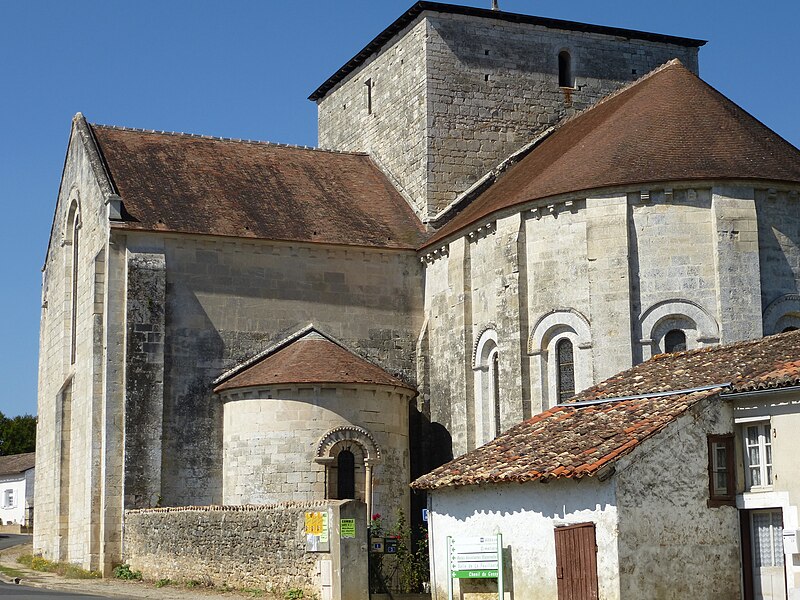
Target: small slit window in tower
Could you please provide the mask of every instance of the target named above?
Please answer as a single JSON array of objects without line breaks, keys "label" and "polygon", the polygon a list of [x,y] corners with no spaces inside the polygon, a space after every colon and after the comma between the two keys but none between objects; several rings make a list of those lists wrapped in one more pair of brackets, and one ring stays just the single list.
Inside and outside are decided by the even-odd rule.
[{"label": "small slit window in tower", "polygon": [[574,83],[572,69],[572,61],[570,53],[563,49],[558,55],[559,77],[559,86],[570,88],[574,87]]},{"label": "small slit window in tower", "polygon": [[574,363],[573,344],[569,339],[563,338],[556,344],[557,374],[557,389],[559,402],[563,402],[575,394]]},{"label": "small slit window in tower", "polygon": [[372,115],[373,109],[373,101],[372,96],[373,88],[373,84],[371,79],[367,79],[365,82],[366,90],[366,98],[368,114]]},{"label": "small slit window in tower", "polygon": [[344,449],[339,452],[337,459],[337,499],[355,499],[355,458],[353,453],[348,449]]},{"label": "small slit window in tower", "polygon": [[686,334],[681,330],[675,329],[670,331],[665,335],[664,342],[664,348],[666,353],[672,353],[686,350]]}]

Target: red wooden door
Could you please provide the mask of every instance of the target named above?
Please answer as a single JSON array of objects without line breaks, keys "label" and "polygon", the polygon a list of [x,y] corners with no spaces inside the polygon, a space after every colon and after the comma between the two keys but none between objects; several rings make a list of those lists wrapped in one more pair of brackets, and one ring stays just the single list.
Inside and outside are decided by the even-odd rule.
[{"label": "red wooden door", "polygon": [[595,526],[592,522],[555,528],[556,566],[558,600],[598,600],[597,562],[597,550],[595,532]]}]

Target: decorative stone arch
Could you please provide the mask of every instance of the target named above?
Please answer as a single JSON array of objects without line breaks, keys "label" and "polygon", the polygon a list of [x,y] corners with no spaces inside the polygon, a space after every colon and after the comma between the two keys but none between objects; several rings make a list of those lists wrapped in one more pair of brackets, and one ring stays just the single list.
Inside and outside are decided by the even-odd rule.
[{"label": "decorative stone arch", "polygon": [[480,446],[494,438],[502,428],[502,416],[500,412],[499,391],[499,351],[497,330],[492,322],[483,327],[473,350],[472,360],[474,379],[474,421],[476,446]]},{"label": "decorative stone arch", "polygon": [[82,224],[81,217],[81,203],[79,191],[75,187],[69,192],[67,207],[64,219],[61,225],[61,237],[60,242],[62,246],[72,245],[73,240],[73,236],[75,229],[80,229]]},{"label": "decorative stone arch", "polygon": [[69,200],[65,217],[62,224],[61,235],[61,245],[63,249],[63,268],[64,310],[68,318],[64,319],[65,331],[64,339],[69,340],[68,353],[70,366],[76,362],[77,342],[77,319],[78,311],[77,307],[78,289],[79,251],[80,246],[79,233],[81,226],[80,196],[77,189],[73,188],[68,196]]},{"label": "decorative stone arch", "polygon": [[380,448],[369,431],[361,427],[353,425],[347,425],[334,428],[321,437],[316,447],[314,462],[322,464],[330,464],[337,458],[331,453],[335,446],[341,442],[348,441],[359,445],[363,452],[365,465],[374,465],[382,462],[382,456]]},{"label": "decorative stone arch", "polygon": [[720,334],[719,326],[715,318],[701,306],[693,301],[678,299],[670,299],[655,303],[641,314],[640,325],[643,360],[647,360],[653,355],[661,351],[664,338],[668,332],[677,329],[683,331],[686,336],[687,349],[718,343]]},{"label": "decorative stone arch", "polygon": [[538,373],[540,380],[539,389],[533,388],[532,396],[540,400],[542,411],[559,403],[559,368],[556,351],[559,342],[564,339],[568,339],[573,347],[574,383],[576,392],[592,384],[593,378],[593,369],[591,352],[592,340],[590,322],[581,312],[571,308],[554,309],[540,317],[532,329],[528,342],[528,354],[533,357],[532,373]]},{"label": "decorative stone arch", "polygon": [[771,335],[781,332],[788,327],[795,327],[800,328],[800,294],[789,293],[781,296],[770,303],[765,310],[763,314],[763,330],[765,335]]}]

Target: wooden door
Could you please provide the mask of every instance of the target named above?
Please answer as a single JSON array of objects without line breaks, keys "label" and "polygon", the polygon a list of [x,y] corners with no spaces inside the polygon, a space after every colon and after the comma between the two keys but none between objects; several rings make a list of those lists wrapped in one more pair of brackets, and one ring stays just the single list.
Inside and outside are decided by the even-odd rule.
[{"label": "wooden door", "polygon": [[598,600],[597,551],[594,523],[584,523],[562,527],[557,527],[555,531],[556,565],[558,600]]}]

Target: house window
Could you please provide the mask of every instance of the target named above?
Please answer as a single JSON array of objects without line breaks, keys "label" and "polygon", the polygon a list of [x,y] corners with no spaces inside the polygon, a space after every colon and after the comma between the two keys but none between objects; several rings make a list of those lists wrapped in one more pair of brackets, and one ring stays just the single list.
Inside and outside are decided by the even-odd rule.
[{"label": "house window", "polygon": [[712,435],[708,436],[709,501],[709,506],[733,505],[735,500],[734,441],[734,434]]},{"label": "house window", "polygon": [[570,53],[566,50],[562,50],[558,55],[559,75],[559,86],[570,88],[574,87],[574,82],[572,74],[572,62]]},{"label": "house window", "polygon": [[4,508],[14,508],[14,489],[6,489],[4,492],[4,500],[3,504]]},{"label": "house window", "polygon": [[784,567],[783,532],[782,515],[780,510],[752,511],[753,553],[754,566],[758,568],[773,567]]},{"label": "house window", "polygon": [[748,489],[768,487],[772,485],[772,463],[771,430],[769,421],[763,423],[751,424],[744,426],[744,450]]},{"label": "house window", "polygon": [[664,348],[666,353],[670,353],[684,351],[687,349],[686,336],[682,330],[677,329],[673,329],[666,334],[664,340]]},{"label": "house window", "polygon": [[563,338],[556,344],[557,376],[557,384],[558,398],[559,402],[564,402],[575,394],[574,360],[573,345],[571,341],[567,338]]}]

